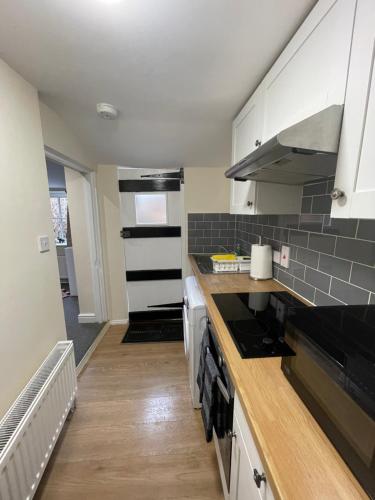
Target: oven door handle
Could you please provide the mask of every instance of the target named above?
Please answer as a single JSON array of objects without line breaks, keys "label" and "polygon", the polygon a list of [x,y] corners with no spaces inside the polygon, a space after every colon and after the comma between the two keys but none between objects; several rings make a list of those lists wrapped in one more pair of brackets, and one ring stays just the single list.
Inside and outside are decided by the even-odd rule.
[{"label": "oven door handle", "polygon": [[218,378],[216,379],[218,387],[224,398],[228,405],[229,403],[230,405],[230,397],[228,392],[225,386],[220,377],[216,377]]}]

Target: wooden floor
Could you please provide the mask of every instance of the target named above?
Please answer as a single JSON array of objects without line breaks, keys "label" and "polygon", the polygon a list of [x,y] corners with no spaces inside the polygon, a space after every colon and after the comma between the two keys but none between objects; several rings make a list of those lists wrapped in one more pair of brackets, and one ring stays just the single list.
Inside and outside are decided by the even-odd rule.
[{"label": "wooden floor", "polygon": [[77,409],[70,422],[66,424],[36,495],[37,500],[114,499],[145,500],[179,499],[204,500],[223,499],[213,443],[207,444],[204,437],[200,413],[192,409],[182,342],[139,344],[121,344],[124,328],[112,326],[98,347],[85,370],[80,377]]}]

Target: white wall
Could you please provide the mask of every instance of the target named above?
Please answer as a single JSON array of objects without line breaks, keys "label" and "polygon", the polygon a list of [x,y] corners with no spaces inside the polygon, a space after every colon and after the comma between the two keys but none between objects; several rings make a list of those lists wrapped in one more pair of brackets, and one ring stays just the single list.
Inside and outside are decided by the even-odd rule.
[{"label": "white wall", "polygon": [[[80,314],[95,315],[95,304],[93,292],[93,279],[90,264],[90,240],[87,208],[85,200],[87,196],[88,182],[84,176],[66,167],[65,172],[66,186],[68,197],[69,212],[72,238],[74,261],[76,274]],[[74,161],[92,170],[97,169],[90,155],[56,112],[40,101],[40,111],[44,142],[45,145]]]},{"label": "white wall", "polygon": [[73,252],[79,302],[79,311],[81,315],[95,315],[95,303],[93,291],[93,279],[90,261],[90,238],[88,221],[89,215],[87,210],[88,200],[89,182],[85,176],[80,173],[69,168],[65,168],[65,179],[67,192]]},{"label": "white wall", "polygon": [[[56,253],[51,220],[46,166],[44,155],[38,97],[35,89],[4,63],[0,60],[0,224],[2,235],[0,249],[1,282],[0,291],[0,417],[6,411],[56,342],[66,337]],[[49,234],[52,251],[43,254],[39,253],[37,247],[37,235]]]},{"label": "white wall", "polygon": [[185,183],[185,213],[224,213],[229,212],[230,202],[230,180],[225,177],[224,173],[227,167],[219,168],[202,167],[198,168],[194,167],[184,169]]},{"label": "white wall", "polygon": [[101,229],[105,281],[109,318],[116,321],[127,320],[128,314],[125,273],[125,266],[123,245],[123,241],[120,237],[121,224],[120,211],[120,201],[118,185],[118,175],[116,166],[99,165],[97,169],[97,187]]},{"label": "white wall", "polygon": [[44,144],[49,147],[75,161],[93,170],[97,169],[95,163],[90,155],[56,112],[50,108],[40,100],[40,111],[43,134]]}]

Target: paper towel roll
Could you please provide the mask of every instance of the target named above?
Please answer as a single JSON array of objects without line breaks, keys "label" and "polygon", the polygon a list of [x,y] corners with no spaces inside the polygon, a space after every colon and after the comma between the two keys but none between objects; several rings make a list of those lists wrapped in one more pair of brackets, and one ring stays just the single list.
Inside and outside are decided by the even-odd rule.
[{"label": "paper towel roll", "polygon": [[272,278],[272,249],[270,245],[265,245],[253,244],[251,248],[251,265],[250,276],[254,279],[259,280]]}]

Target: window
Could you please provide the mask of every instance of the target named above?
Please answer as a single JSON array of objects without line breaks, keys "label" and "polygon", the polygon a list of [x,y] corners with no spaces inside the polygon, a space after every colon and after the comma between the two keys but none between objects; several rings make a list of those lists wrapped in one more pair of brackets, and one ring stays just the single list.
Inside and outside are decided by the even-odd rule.
[{"label": "window", "polygon": [[167,197],[166,193],[159,193],[157,194],[135,194],[136,224],[143,225],[167,225]]},{"label": "window", "polygon": [[67,222],[68,210],[67,195],[65,191],[50,191],[50,200],[54,233],[55,235],[55,241],[56,245],[61,246],[67,245]]}]

